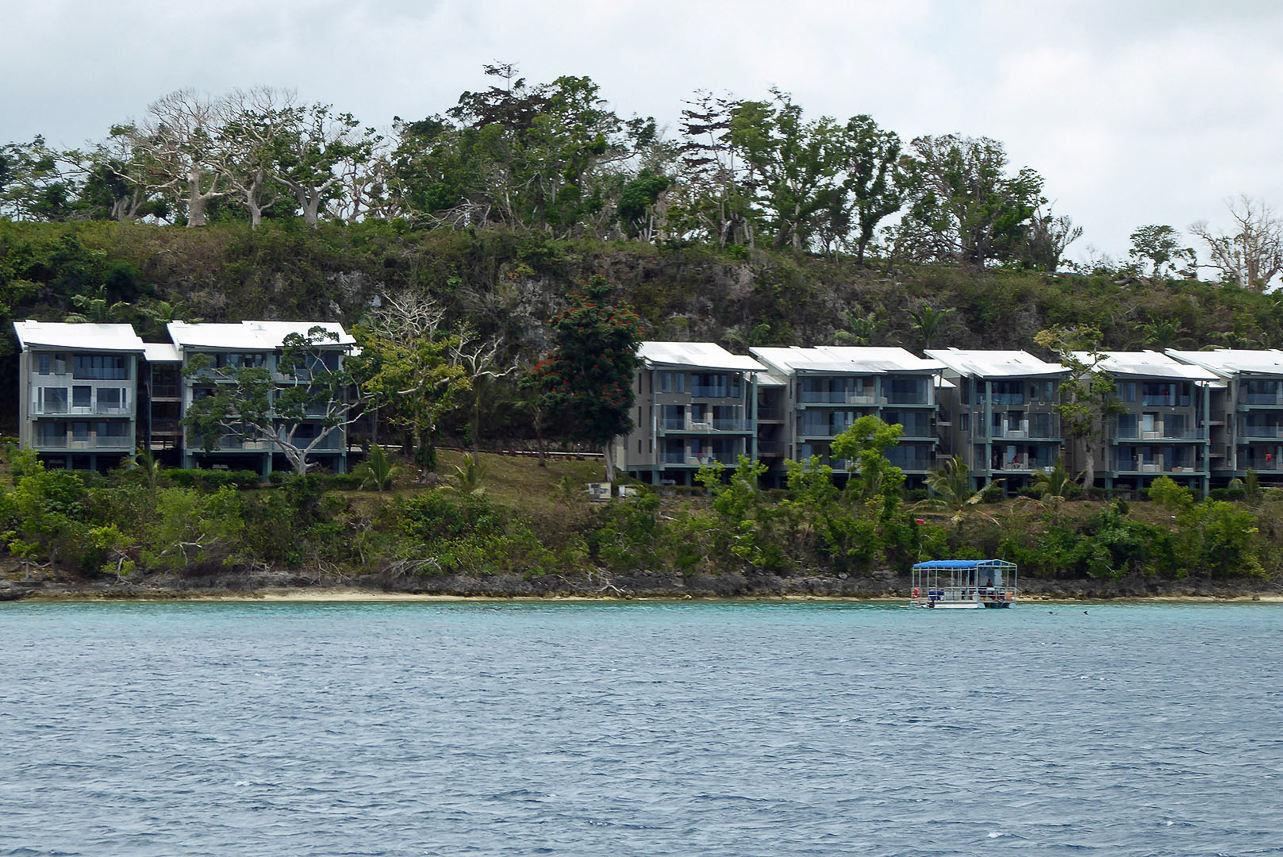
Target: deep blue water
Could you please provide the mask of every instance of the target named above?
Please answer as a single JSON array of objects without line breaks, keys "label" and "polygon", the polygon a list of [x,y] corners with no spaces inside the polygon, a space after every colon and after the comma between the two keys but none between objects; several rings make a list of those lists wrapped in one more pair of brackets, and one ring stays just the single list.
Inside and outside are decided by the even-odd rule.
[{"label": "deep blue water", "polygon": [[1023,605],[1008,611],[947,612],[828,603],[67,604],[0,604],[0,855],[670,855],[1283,854],[1283,605]]}]

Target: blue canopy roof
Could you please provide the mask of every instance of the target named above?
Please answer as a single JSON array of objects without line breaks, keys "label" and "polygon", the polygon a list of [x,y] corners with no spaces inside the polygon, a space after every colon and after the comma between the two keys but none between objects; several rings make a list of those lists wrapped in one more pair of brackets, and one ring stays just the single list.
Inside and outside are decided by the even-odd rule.
[{"label": "blue canopy roof", "polygon": [[992,559],[984,560],[936,560],[921,562],[914,565],[913,569],[962,569],[985,568],[1016,568],[1015,564],[1004,560]]}]

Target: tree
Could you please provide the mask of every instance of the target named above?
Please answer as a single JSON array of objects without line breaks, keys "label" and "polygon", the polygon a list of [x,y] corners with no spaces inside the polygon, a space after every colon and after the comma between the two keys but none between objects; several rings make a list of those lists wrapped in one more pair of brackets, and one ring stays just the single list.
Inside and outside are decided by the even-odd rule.
[{"label": "tree", "polygon": [[[194,381],[209,382],[208,394],[193,400],[182,422],[208,453],[213,451],[223,436],[230,435],[246,440],[266,439],[284,454],[298,476],[307,473],[309,456],[325,446],[328,439],[356,419],[356,402],[348,395],[357,380],[341,356],[344,348],[336,347],[339,335],[318,325],[303,335],[291,332],[283,341],[275,372],[263,365],[212,367],[208,357],[200,353],[190,360],[183,374]],[[305,425],[309,431],[299,434]]]},{"label": "tree", "polygon": [[955,524],[960,523],[966,510],[983,502],[985,490],[974,491],[970,469],[960,457],[954,456],[944,462],[941,467],[928,473],[926,479],[926,483],[933,496],[924,502],[924,505],[945,510],[952,513],[951,523]]},{"label": "tree", "polygon": [[1006,174],[1007,156],[1001,143],[990,139],[945,135],[936,137],[924,136],[911,141],[911,153],[901,160],[911,207],[895,233],[898,250],[922,259],[956,260],[981,268],[991,260],[1006,261],[1014,258],[1026,241],[1032,217],[1041,201],[1042,177],[1027,167],[1013,176]]},{"label": "tree", "polygon": [[894,132],[882,130],[868,115],[858,115],[849,120],[845,127],[845,146],[843,167],[847,174],[843,187],[850,195],[858,231],[856,238],[856,262],[862,264],[868,246],[873,237],[877,226],[882,220],[900,210],[904,201],[904,192],[898,166],[901,149],[900,139]]},{"label": "tree", "polygon": [[207,97],[189,89],[174,91],[150,105],[147,116],[142,122],[116,127],[112,133],[124,137],[128,147],[141,156],[143,169],[139,171],[131,170],[120,175],[127,181],[146,183],[147,189],[164,192],[171,198],[175,208],[185,214],[189,228],[207,225],[206,213],[211,201],[226,195],[224,175],[213,166],[219,158],[221,115],[217,105]]},{"label": "tree", "polygon": [[923,340],[922,349],[931,349],[932,340],[941,328],[947,316],[954,311],[952,307],[937,310],[929,306],[924,306],[917,310],[910,310],[909,315],[912,320],[912,326],[921,333]]},{"label": "tree", "polygon": [[42,136],[36,136],[31,143],[0,145],[0,214],[20,220],[59,221],[70,219],[75,213],[79,188],[69,164],[69,154],[50,149]]},{"label": "tree", "polygon": [[475,465],[479,462],[478,447],[481,431],[482,397],[486,384],[515,373],[518,367],[515,362],[505,364],[498,358],[504,346],[502,339],[486,340],[477,336],[470,330],[465,328],[459,332],[456,344],[452,346],[453,362],[460,367],[473,392],[470,440],[473,448],[472,460]]},{"label": "tree", "polygon": [[1138,267],[1141,276],[1149,276],[1156,279],[1162,277],[1165,266],[1184,260],[1192,266],[1196,260],[1193,248],[1181,248],[1179,238],[1179,232],[1169,225],[1152,224],[1140,227],[1131,234],[1130,239],[1132,243],[1129,255]]},{"label": "tree", "polygon": [[1071,218],[1067,216],[1055,216],[1049,208],[1044,212],[1040,206],[1035,212],[1030,221],[1021,256],[1023,264],[1035,270],[1054,272],[1060,267],[1065,251],[1069,245],[1081,237],[1083,230],[1081,226],[1074,226]]},{"label": "tree", "polygon": [[628,305],[610,306],[606,303],[613,289],[604,277],[595,274],[581,291],[571,295],[571,306],[553,320],[553,347],[550,356],[535,367],[546,411],[556,417],[560,431],[566,437],[604,449],[607,481],[615,480],[615,465],[612,440],[632,430],[633,383],[642,326],[641,320]]},{"label": "tree", "polygon": [[747,175],[739,152],[731,136],[733,113],[739,103],[728,95],[714,96],[711,92],[699,91],[682,112],[681,130],[682,141],[678,148],[684,200],[675,207],[677,229],[682,233],[702,232],[721,247],[734,243],[752,246],[754,235],[749,213],[752,183]]},{"label": "tree", "polygon": [[1100,367],[1108,356],[1100,351],[1101,334],[1094,327],[1057,328],[1040,331],[1034,338],[1037,344],[1056,353],[1069,374],[1058,385],[1062,401],[1057,407],[1062,418],[1065,437],[1079,443],[1083,453],[1084,468],[1081,485],[1085,490],[1093,486],[1095,478],[1095,458],[1096,448],[1103,436],[1105,417],[1125,410],[1114,396],[1116,385],[1111,375]]},{"label": "tree", "polygon": [[361,349],[363,388],[372,409],[387,414],[392,424],[402,430],[423,478],[437,468],[436,444],[442,416],[455,406],[456,397],[471,388],[464,370],[454,359],[453,349],[459,348],[459,336],[443,330],[444,312],[430,297],[406,291],[383,296],[354,332]]},{"label": "tree", "polygon": [[291,190],[303,215],[305,223],[314,228],[318,226],[321,207],[337,193],[348,167],[366,162],[381,139],[373,128],[360,129],[359,123],[351,113],[336,113],[331,105],[315,104],[288,109],[285,119],[287,123],[273,143],[273,168],[275,178]]},{"label": "tree", "polygon": [[808,122],[803,121],[801,107],[795,104],[787,93],[772,88],[773,101],[741,101],[733,109],[729,134],[731,142],[739,148],[757,180],[758,200],[767,212],[767,223],[775,232],[773,244],[777,250],[790,245],[795,251],[807,247],[816,230],[815,216],[844,193],[839,176],[847,154],[841,131],[830,117]]},{"label": "tree", "polygon": [[876,416],[866,415],[855,420],[850,427],[834,438],[830,447],[832,457],[854,461],[858,477],[857,485],[860,499],[867,500],[880,495],[889,505],[894,497],[898,502],[898,493],[905,479],[902,469],[891,464],[885,453],[889,449],[898,444],[904,430],[901,424],[889,425]]},{"label": "tree", "polygon": [[1236,200],[1227,202],[1227,206],[1236,225],[1236,231],[1229,235],[1211,230],[1205,221],[1200,221],[1189,227],[1191,232],[1207,243],[1211,259],[1211,266],[1219,271],[1223,282],[1235,284],[1246,289],[1263,292],[1283,269],[1283,222],[1276,218],[1273,211],[1264,201],[1242,195]]}]

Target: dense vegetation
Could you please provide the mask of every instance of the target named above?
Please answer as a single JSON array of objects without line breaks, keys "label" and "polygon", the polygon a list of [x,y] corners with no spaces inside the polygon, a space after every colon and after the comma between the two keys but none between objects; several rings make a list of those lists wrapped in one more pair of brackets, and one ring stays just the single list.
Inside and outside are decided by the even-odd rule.
[{"label": "dense vegetation", "polygon": [[[1263,290],[1283,268],[1283,227],[1264,203],[1245,196],[1230,207],[1236,227],[1227,235],[1192,226],[1218,283],[1199,281],[1195,253],[1170,225],[1138,226],[1128,258],[1066,265],[1063,253],[1082,231],[1050,208],[1036,170],[1010,167],[1000,141],[945,134],[904,141],[868,116],[808,118],[786,92],[755,100],[695,93],[670,140],[648,118],[617,116],[588,77],[528,85],[511,65],[487,67],[493,85],[383,136],[340,111],[264,88],[215,98],[174,92],[85,150],[58,151],[39,139],[0,147],[0,389],[17,386],[12,319],[131,322],[147,340],[163,340],[167,321],[279,319],[341,322],[356,333],[369,360],[362,384],[385,432],[407,454],[406,471],[444,470],[434,453],[439,442],[475,449],[595,444],[621,427],[620,414],[591,410],[623,396],[627,362],[583,360],[600,343],[656,339],[716,341],[738,352],[751,345],[830,344],[1023,348],[1051,358],[1043,331],[1092,332],[1103,349],[1283,346],[1283,300]],[[705,474],[706,494],[671,499],[646,493],[599,508],[581,503],[575,486],[598,473],[575,469],[564,490],[544,475],[507,498],[523,468],[495,467],[487,480],[484,455],[457,462],[455,490],[406,485],[376,446],[363,476],[301,475],[266,490],[234,475],[155,470],[152,462],[110,477],[47,472],[15,452],[0,507],[0,529],[13,559],[34,567],[129,578],[285,567],[412,587],[460,575],[611,582],[644,573],[780,582],[814,572],[832,581],[903,568],[915,557],[1004,555],[1046,579],[1274,577],[1275,505],[1253,490],[1253,505],[1172,497],[1155,502],[1022,500],[989,506],[933,477],[934,506],[921,505],[856,437],[851,457],[869,453],[861,478],[839,489],[820,471],[798,463],[783,494],[759,492],[749,463],[734,474]],[[576,339],[589,322],[615,328]],[[15,432],[12,396],[1,428]],[[610,310],[596,304],[610,283]]]},{"label": "dense vegetation", "polygon": [[1283,557],[1269,547],[1283,534],[1283,503],[1259,491],[1200,502],[1166,478],[1157,481],[1148,501],[1068,501],[1052,494],[964,506],[905,496],[895,479],[853,480],[840,491],[823,467],[794,465],[786,491],[766,492],[757,487],[756,466],[746,461],[726,479],[712,468],[700,475],[708,490],[662,496],[646,491],[609,503],[590,503],[582,482],[600,473],[599,463],[557,460],[543,470],[531,459],[447,454],[453,479],[428,489],[391,472],[385,482],[366,472],[345,476],[279,474],[272,486],[260,487],[255,473],[161,470],[148,463],[107,476],[45,470],[28,454],[9,448],[0,515],[12,579],[193,588],[325,583],[393,590],[509,594],[538,593],[623,594],[872,593],[897,591],[896,577],[918,558],[1004,557],[1019,563],[1026,588],[1138,594],[1231,587],[1265,589],[1283,570]]}]

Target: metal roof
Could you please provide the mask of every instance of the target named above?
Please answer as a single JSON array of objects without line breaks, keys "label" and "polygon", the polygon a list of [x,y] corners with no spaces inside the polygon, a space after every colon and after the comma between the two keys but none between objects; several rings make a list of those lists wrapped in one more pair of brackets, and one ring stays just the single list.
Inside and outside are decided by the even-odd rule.
[{"label": "metal roof", "polygon": [[985,560],[935,560],[916,563],[913,568],[918,570],[927,569],[962,569],[985,568],[1015,569],[1017,564],[998,559],[987,559]]},{"label": "metal roof", "polygon": [[760,372],[767,370],[762,364],[748,356],[736,355],[712,342],[686,342],[644,341],[639,345],[638,356],[651,367],[665,366],[689,368],[715,369]]},{"label": "metal roof", "polygon": [[927,349],[927,356],[942,362],[947,369],[965,377],[984,378],[1059,377],[1068,373],[1065,367],[1057,363],[1048,363],[1026,352],[1018,350],[968,350],[950,348],[946,349]]},{"label": "metal roof", "polygon": [[1240,374],[1283,376],[1283,351],[1277,350],[1220,349],[1211,351],[1185,351],[1168,348],[1165,353],[1180,362],[1202,367],[1225,379]]},{"label": "metal roof", "polygon": [[144,343],[144,359],[150,363],[163,363],[167,362],[180,363],[182,359],[178,347],[170,343]]},{"label": "metal roof", "polygon": [[[1179,362],[1168,356],[1154,351],[1145,350],[1137,352],[1101,352],[1102,358],[1097,367],[1111,375],[1196,381],[1210,381],[1217,380],[1216,374],[1202,367]],[[1074,358],[1090,365],[1093,358],[1090,352],[1073,352]]]},{"label": "metal roof", "polygon": [[932,373],[944,369],[944,364],[936,360],[920,358],[905,349],[896,347],[867,347],[819,346],[806,348],[795,346],[750,348],[752,354],[787,375],[798,372],[840,374]]},{"label": "metal roof", "polygon": [[129,324],[73,323],[43,322],[29,320],[12,323],[21,348],[65,348],[70,350],[102,352],[106,351],[142,353],[145,347],[143,342]]},{"label": "metal roof", "polygon": [[338,341],[327,341],[316,343],[320,347],[345,347],[355,344],[355,340],[339,324],[331,322],[284,322],[244,321],[240,323],[199,323],[171,322],[167,327],[170,337],[179,348],[202,348],[237,351],[271,351],[281,347],[285,338],[293,332],[305,337],[313,327],[320,327],[339,336]]}]

